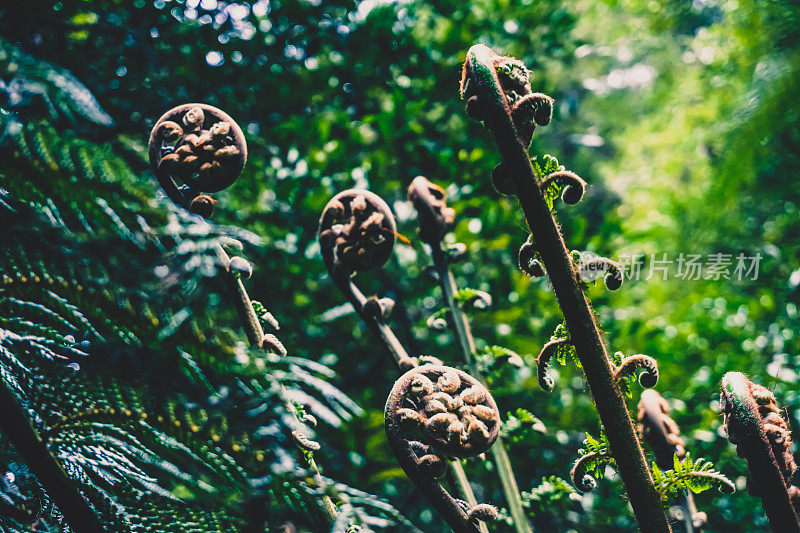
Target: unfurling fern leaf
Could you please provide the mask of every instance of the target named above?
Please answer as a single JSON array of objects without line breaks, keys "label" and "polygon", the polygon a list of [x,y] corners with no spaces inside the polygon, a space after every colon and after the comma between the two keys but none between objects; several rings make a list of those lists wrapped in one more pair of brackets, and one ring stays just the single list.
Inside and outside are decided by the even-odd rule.
[{"label": "unfurling fern leaf", "polygon": [[721,473],[715,470],[712,463],[702,458],[693,461],[687,452],[682,460],[675,456],[673,470],[661,470],[654,462],[652,467],[654,481],[664,500],[670,495],[684,494],[688,492],[697,493],[703,492],[715,486],[722,492],[731,493],[735,491],[735,484]]},{"label": "unfurling fern leaf", "polygon": [[594,490],[596,486],[596,480],[605,478],[605,470],[607,466],[616,469],[616,462],[610,452],[610,445],[606,436],[601,431],[600,438],[595,438],[587,433],[583,446],[579,451],[579,457],[573,465],[570,474],[572,480],[576,487],[585,492]]}]

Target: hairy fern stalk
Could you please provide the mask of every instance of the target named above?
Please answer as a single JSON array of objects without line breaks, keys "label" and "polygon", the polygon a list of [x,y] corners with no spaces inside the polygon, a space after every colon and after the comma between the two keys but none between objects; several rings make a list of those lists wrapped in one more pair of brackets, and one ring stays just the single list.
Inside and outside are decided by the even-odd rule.
[{"label": "hairy fern stalk", "polygon": [[[249,348],[235,325],[218,323],[211,301],[221,301],[217,249],[233,244],[257,249],[261,239],[245,230],[217,226],[179,208],[159,193],[144,161],[131,161],[131,151],[120,144],[91,141],[82,132],[108,132],[112,121],[85,86],[67,71],[33,58],[0,39],[0,77],[35,81],[35,92],[0,109],[0,369],[3,408],[0,465],[5,473],[0,490],[0,528],[4,531],[218,531],[263,530],[267,523],[279,524],[293,513],[323,528],[330,527],[321,506],[323,494],[332,494],[343,518],[338,527],[385,526],[404,521],[393,507],[369,495],[311,472],[307,454],[296,450],[293,424],[297,409],[329,426],[337,426],[360,410],[348,397],[327,383],[332,371],[317,363],[272,349]],[[26,105],[40,98],[56,103],[49,106]]]}]

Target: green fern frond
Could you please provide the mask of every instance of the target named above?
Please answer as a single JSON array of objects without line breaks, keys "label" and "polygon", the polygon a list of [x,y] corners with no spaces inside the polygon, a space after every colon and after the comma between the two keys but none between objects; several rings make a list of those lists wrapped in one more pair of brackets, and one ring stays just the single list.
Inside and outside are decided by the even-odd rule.
[{"label": "green fern frond", "polygon": [[731,493],[735,491],[735,484],[725,476],[716,470],[711,462],[701,458],[693,461],[688,452],[682,460],[675,456],[673,469],[663,471],[653,462],[653,477],[656,487],[664,500],[670,495],[685,494],[689,492],[698,493],[703,492],[715,486],[722,492]]}]

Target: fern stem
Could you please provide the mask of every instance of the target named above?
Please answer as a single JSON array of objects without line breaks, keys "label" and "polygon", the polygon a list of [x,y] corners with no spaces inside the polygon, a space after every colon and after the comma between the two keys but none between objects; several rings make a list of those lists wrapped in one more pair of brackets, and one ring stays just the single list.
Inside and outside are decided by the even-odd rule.
[{"label": "fern stem", "polygon": [[688,491],[682,498],[682,506],[684,510],[684,524],[686,533],[702,533],[702,527],[694,528],[694,516],[698,514],[698,509],[696,505],[691,491]]},{"label": "fern stem", "polygon": [[[432,257],[442,290],[451,313],[451,324],[461,349],[462,355],[469,368],[472,375],[482,383],[486,384],[477,367],[475,356],[477,352],[468,317],[463,312],[455,297],[457,286],[453,275],[450,270],[448,258],[439,241],[431,243]],[[532,533],[533,530],[525,514],[520,493],[507,452],[501,437],[497,436],[497,442],[489,449],[496,466],[503,490],[517,533]]]},{"label": "fern stem", "polygon": [[[221,246],[217,245],[217,253],[220,264],[221,275],[235,306],[244,328],[251,347],[260,348],[264,337],[263,329],[247,292],[240,278],[232,274],[229,269],[230,258]],[[323,495],[321,499],[323,511],[327,520],[330,524],[334,523],[339,513],[338,508],[329,496]],[[316,479],[320,484],[324,484],[318,467],[311,457],[307,462],[310,470],[314,473]],[[290,406],[286,406],[297,417],[295,410]],[[282,393],[284,388],[281,384]]]},{"label": "fern stem", "polygon": [[28,413],[18,402],[14,394],[9,388],[4,379],[0,379],[0,410],[3,414],[0,420],[4,433],[57,506],[72,529],[78,533],[92,533],[105,531],[98,517],[77,488],[73,484],[61,465],[51,453],[36,429],[31,424]]},{"label": "fern stem", "polygon": [[353,306],[360,318],[379,340],[384,351],[390,356],[401,373],[413,367],[415,363],[393,331],[390,326],[380,321],[373,315],[365,311],[367,299],[349,277],[332,276],[334,281]]},{"label": "fern stem", "polygon": [[800,532],[800,525],[787,490],[787,483],[775,457],[772,445],[765,432],[764,423],[752,391],[753,386],[745,375],[739,372],[727,372],[722,381],[722,397],[729,440],[735,440],[738,454],[746,458],[753,487],[761,498],[764,509],[773,530],[784,532]]},{"label": "fern stem", "polygon": [[641,530],[647,532],[669,532],[670,528],[643,451],[636,434],[622,394],[614,378],[612,365],[596,324],[592,310],[581,286],[562,236],[542,193],[532,166],[526,147],[520,139],[511,118],[506,98],[494,67],[490,49],[482,45],[476,45],[469,50],[467,59],[475,79],[479,85],[487,108],[486,125],[493,135],[502,157],[505,170],[511,176],[519,201],[549,277],[581,363],[622,480]]},{"label": "fern stem", "polygon": [[[365,312],[365,304],[367,299],[350,279],[332,275],[334,281],[348,298],[361,319],[378,339],[385,352],[390,356],[401,373],[415,365],[414,360],[409,355],[389,325],[380,321],[372,314]],[[472,507],[477,506],[477,500],[460,461],[457,459],[449,462],[450,467],[447,472],[448,483],[459,493],[460,498],[464,500]],[[482,522],[478,522],[481,533],[488,533],[488,527]]]},{"label": "fern stem", "polygon": [[231,274],[228,268],[231,259],[221,246],[217,244],[217,253],[220,263],[222,274],[222,278],[230,295],[233,299],[237,312],[244,327],[246,335],[251,346],[260,348],[264,335],[263,329],[246,290],[240,278]]}]

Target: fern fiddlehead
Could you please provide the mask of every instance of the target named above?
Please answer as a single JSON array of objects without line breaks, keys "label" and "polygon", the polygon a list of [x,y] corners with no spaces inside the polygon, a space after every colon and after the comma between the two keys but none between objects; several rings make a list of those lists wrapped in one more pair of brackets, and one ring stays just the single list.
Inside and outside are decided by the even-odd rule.
[{"label": "fern fiddlehead", "polygon": [[632,376],[637,369],[642,369],[643,371],[639,376],[639,382],[642,387],[647,388],[652,388],[657,384],[659,376],[657,362],[654,358],[643,354],[634,354],[634,355],[623,357],[619,365],[614,367],[614,379],[618,381],[628,376]]},{"label": "fern fiddlehead", "polygon": [[720,398],[724,419],[724,425],[730,441],[736,445],[738,454],[747,460],[753,491],[759,495],[771,526],[776,531],[800,531],[797,514],[798,488],[790,484],[790,479],[796,468],[790,449],[791,441],[786,423],[781,416],[774,396],[768,389],[753,383],[741,372],[729,372],[723,377]]},{"label": "fern fiddlehead", "polygon": [[393,250],[396,232],[396,222],[387,204],[379,197],[370,191],[350,189],[339,193],[331,199],[324,209],[319,222],[318,237],[324,262],[333,281],[352,304],[361,318],[381,341],[384,348],[392,357],[396,365],[402,372],[417,366],[417,362],[411,358],[386,322],[395,303],[389,298],[366,298],[351,279],[359,272],[381,267],[389,258]]},{"label": "fern fiddlehead", "polygon": [[621,391],[614,377],[612,363],[601,338],[593,314],[562,236],[556,224],[527,151],[535,126],[549,123],[553,100],[531,92],[528,69],[514,59],[497,55],[490,48],[479,44],[469,49],[463,69],[460,95],[467,101],[468,115],[482,121],[494,137],[502,158],[502,171],[494,173],[512,184],[502,188],[516,194],[528,223],[532,237],[529,244],[536,247],[537,258],[526,252],[523,266],[534,266],[533,259],[539,259],[549,277],[583,368],[603,425],[609,437],[610,447],[640,527],[647,531],[666,531],[670,529],[641,446],[637,437]]},{"label": "fern fiddlehead", "polygon": [[385,410],[385,428],[390,445],[403,469],[455,532],[479,532],[479,521],[493,520],[497,515],[496,508],[486,504],[466,505],[449,494],[436,480],[444,474],[447,459],[472,457],[487,451],[497,438],[500,428],[500,416],[496,405],[488,390],[472,376],[453,368],[434,365],[424,365],[407,372],[396,381],[388,398]]},{"label": "fern fiddlehead", "polygon": [[207,218],[213,211],[214,200],[203,192],[218,192],[230,186],[242,171],[247,157],[246,143],[240,127],[229,115],[210,105],[199,103],[178,105],[166,112],[155,124],[151,132],[148,149],[151,167],[165,193],[177,204]]},{"label": "fern fiddlehead", "polygon": [[580,490],[586,492],[594,490],[597,485],[597,479],[604,477],[605,468],[608,466],[617,470],[616,462],[609,449],[609,443],[605,434],[601,433],[599,438],[597,439],[587,433],[583,446],[579,451],[579,457],[573,464],[570,473],[571,478],[576,487]]},{"label": "fern fiddlehead", "polygon": [[[445,191],[422,176],[417,176],[408,188],[408,197],[417,211],[419,220],[419,235],[430,247],[435,270],[450,313],[450,322],[461,349],[462,355],[470,370],[486,386],[481,378],[475,361],[476,349],[469,320],[461,308],[458,299],[457,286],[449,265],[452,260],[444,248],[442,240],[454,223],[455,211],[447,206]],[[515,529],[519,533],[531,532],[531,528],[525,515],[521,497],[509,458],[502,439],[498,436],[497,441],[490,449],[513,520]],[[490,305],[491,297],[481,291],[474,291],[471,300],[484,306]]]},{"label": "fern fiddlehead", "polygon": [[540,386],[547,392],[551,392],[555,385],[555,379],[550,371],[551,361],[555,358],[560,364],[564,365],[569,358],[578,366],[580,366],[580,361],[575,352],[575,348],[570,340],[570,335],[568,330],[563,324],[559,324],[552,335],[550,339],[543,347],[536,359],[538,379]]},{"label": "fern fiddlehead", "polygon": [[[393,250],[396,233],[396,223],[389,207],[381,198],[368,191],[351,189],[342,192],[333,197],[324,209],[319,221],[318,236],[324,262],[333,281],[351,303],[362,320],[379,340],[386,353],[390,355],[399,372],[405,372],[421,366],[440,365],[441,361],[431,356],[411,358],[387,322],[395,301],[388,298],[366,298],[354,283],[353,278],[358,272],[379,268],[387,261]],[[444,463],[436,462],[437,468],[452,475],[452,480],[470,507],[478,505],[461,464],[457,460],[451,462],[449,471]],[[489,530],[481,522],[478,529],[483,533]]]},{"label": "fern fiddlehead", "polygon": [[[211,218],[215,201],[203,192],[218,192],[230,186],[243,170],[247,155],[247,146],[241,129],[225,112],[205,104],[185,104],[171,109],[158,120],[152,129],[149,145],[150,163],[164,192],[177,204],[205,218]],[[289,352],[274,334],[265,334],[258,314],[242,281],[252,276],[253,268],[247,260],[239,256],[230,257],[221,245],[217,245],[218,269],[242,323],[251,346],[284,356]],[[312,457],[322,446],[308,437],[303,429],[294,429],[291,434],[296,446],[301,452],[316,481],[323,485],[320,471]],[[339,510],[328,494],[321,496],[321,508],[330,524],[336,523]],[[299,425],[308,424],[293,405],[287,402],[287,407],[294,415]],[[182,187],[175,184],[175,176],[183,182]],[[259,304],[261,314],[270,314]],[[252,501],[250,506],[256,509],[259,503]],[[287,393],[281,384],[283,396]]]}]

